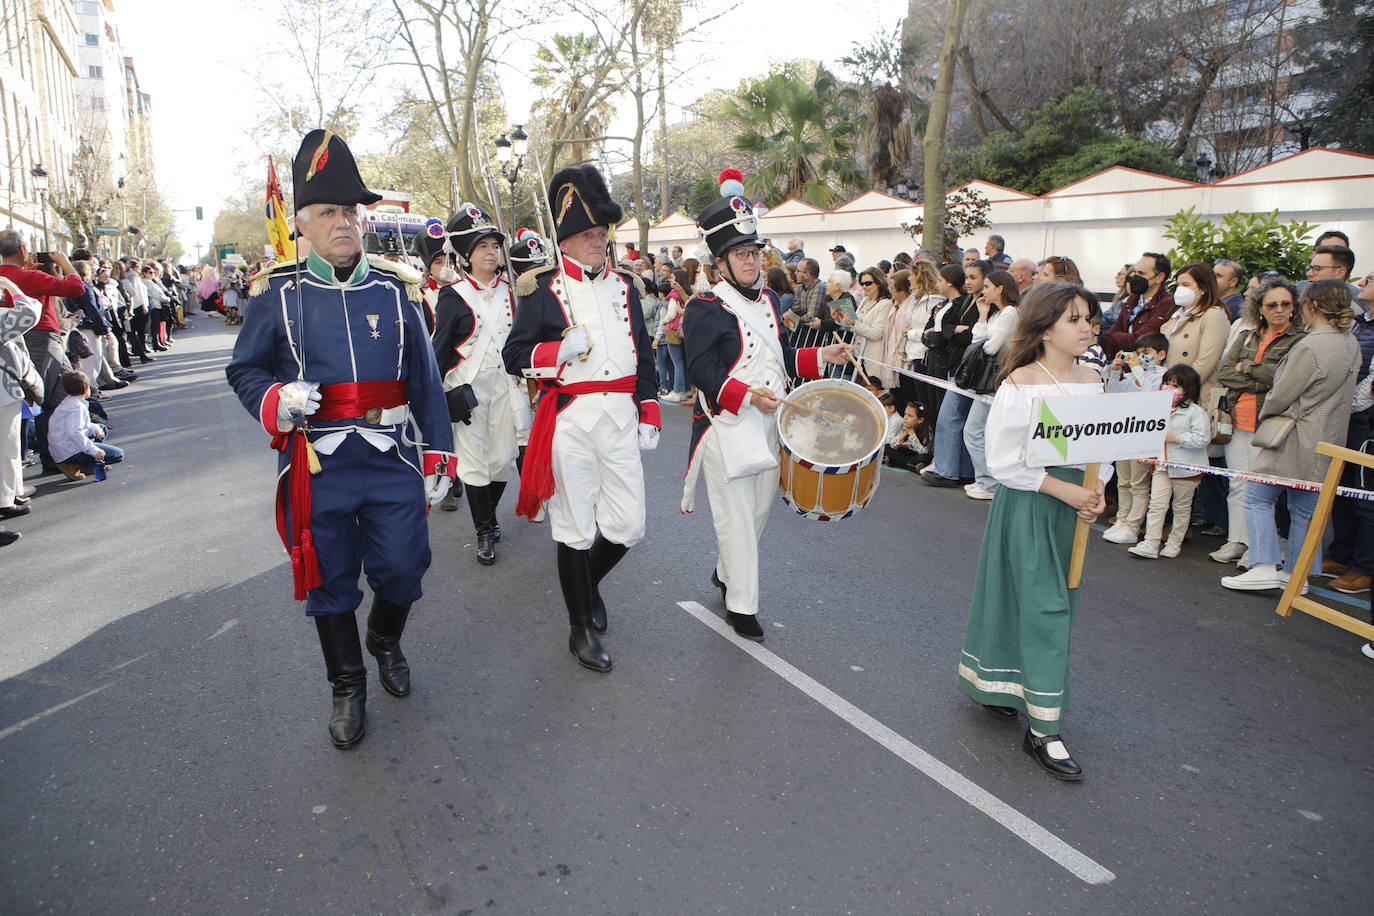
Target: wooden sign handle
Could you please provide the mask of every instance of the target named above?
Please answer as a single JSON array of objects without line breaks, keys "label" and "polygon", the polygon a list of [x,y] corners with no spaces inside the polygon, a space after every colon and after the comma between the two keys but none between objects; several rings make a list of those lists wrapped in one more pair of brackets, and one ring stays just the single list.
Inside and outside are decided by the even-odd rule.
[{"label": "wooden sign handle", "polygon": [[[1067,582],[1068,589],[1077,589],[1081,585],[1084,562],[1090,529],[1090,524],[1079,517],[1076,527]],[[1096,491],[1100,463],[1091,463],[1085,467],[1083,483],[1084,488]]]}]

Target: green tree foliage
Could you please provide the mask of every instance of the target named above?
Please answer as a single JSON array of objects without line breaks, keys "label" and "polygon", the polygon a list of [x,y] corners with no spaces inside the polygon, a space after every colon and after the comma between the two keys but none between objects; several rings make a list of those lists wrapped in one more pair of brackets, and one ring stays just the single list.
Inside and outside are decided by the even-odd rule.
[{"label": "green tree foliage", "polygon": [[846,192],[864,186],[865,176],[855,163],[855,128],[834,76],[822,65],[809,74],[803,65],[791,62],[764,77],[745,80],[724,107],[724,114],[736,128],[735,149],[761,157],[762,167],[746,177],[746,191],[772,205],[794,196],[816,206],[830,207]]},{"label": "green tree foliage", "polygon": [[1049,101],[1033,111],[1023,112],[1024,130],[1020,137],[1003,132],[991,135],[979,145],[951,153],[952,175],[956,181],[982,179],[1037,195],[1116,165],[1178,177],[1190,177],[1187,171],[1165,147],[1106,127],[1116,107],[1109,93],[1081,86],[1062,98]]},{"label": "green tree foliage", "polygon": [[1303,222],[1281,222],[1278,210],[1265,213],[1234,212],[1223,217],[1220,226],[1197,214],[1195,208],[1189,208],[1176,214],[1166,222],[1164,237],[1176,241],[1176,247],[1167,254],[1176,267],[1198,261],[1211,263],[1224,258],[1240,262],[1248,276],[1271,270],[1290,278],[1303,278],[1314,247],[1305,239],[1317,226]]},{"label": "green tree foliage", "polygon": [[1374,3],[1369,0],[1321,0],[1325,25],[1333,26],[1320,42],[1311,42],[1308,53],[1312,69],[1304,75],[1305,83],[1315,89],[1327,91],[1312,120],[1310,140],[1317,145],[1329,145],[1374,155],[1374,118],[1369,117],[1374,108]]}]

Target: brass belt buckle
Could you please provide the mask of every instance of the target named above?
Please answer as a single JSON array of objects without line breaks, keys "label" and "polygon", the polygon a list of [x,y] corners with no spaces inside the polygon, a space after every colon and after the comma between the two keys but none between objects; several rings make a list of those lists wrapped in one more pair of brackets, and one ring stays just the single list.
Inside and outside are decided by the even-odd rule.
[{"label": "brass belt buckle", "polygon": [[364,415],[364,419],[368,424],[377,425],[379,424],[382,414],[382,409],[373,407],[367,410]]}]

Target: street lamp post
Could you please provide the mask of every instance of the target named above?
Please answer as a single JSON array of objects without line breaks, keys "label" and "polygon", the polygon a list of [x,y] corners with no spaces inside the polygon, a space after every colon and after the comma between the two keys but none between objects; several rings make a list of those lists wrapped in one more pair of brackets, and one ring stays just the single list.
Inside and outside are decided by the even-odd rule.
[{"label": "street lamp post", "polygon": [[[495,141],[496,155],[502,174],[510,184],[511,206],[510,232],[515,232],[516,206],[515,187],[524,158],[528,150],[528,137],[522,126],[517,124],[508,136],[504,134]],[[511,161],[514,160],[514,167],[510,168]]]},{"label": "street lamp post", "polygon": [[36,164],[30,171],[34,184],[35,189],[39,192],[40,200],[40,209],[42,221],[44,241],[43,251],[50,251],[50,243],[48,225],[46,215],[46,194],[49,184],[48,173],[41,164]]}]

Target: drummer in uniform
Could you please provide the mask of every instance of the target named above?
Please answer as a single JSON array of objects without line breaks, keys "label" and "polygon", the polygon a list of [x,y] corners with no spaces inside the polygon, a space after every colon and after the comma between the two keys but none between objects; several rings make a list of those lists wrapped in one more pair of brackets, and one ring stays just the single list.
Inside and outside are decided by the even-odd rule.
[{"label": "drummer in uniform", "polygon": [[315,130],[305,136],[293,165],[296,232],[311,244],[307,256],[254,277],[250,292],[253,298],[225,373],[247,410],[262,423],[279,453],[277,525],[290,557],[296,596],[315,623],[333,692],[329,737],[340,749],[355,745],[364,735],[367,675],[354,612],[364,597],[357,580],[364,569],[374,598],[367,622],[366,648],[377,660],[382,687],[397,697],[410,693],[410,671],[398,642],[430,561],[426,509],[444,496],[454,472],[451,432],[441,380],[419,308],[419,277],[408,267],[363,253],[364,206],[381,198],[365,187],[347,144],[329,131]]},{"label": "drummer in uniform", "polygon": [[496,562],[495,546],[501,535],[495,511],[513,473],[519,449],[517,429],[530,427],[530,406],[515,377],[507,373],[501,354],[513,321],[514,303],[509,286],[499,273],[504,238],[487,214],[474,204],[464,203],[445,229],[463,275],[456,282],[442,288],[438,295],[434,349],[446,391],[469,386],[477,404],[465,422],[453,424],[458,479],[463,483],[476,531],[476,558],[483,566]]},{"label": "drummer in uniform", "polygon": [[693,511],[698,476],[705,476],[719,555],[710,582],[721,591],[730,624],[741,637],[761,641],[765,633],[758,620],[759,544],[777,491],[779,440],[773,416],[786,393],[789,377],[821,378],[821,363],[842,364],[849,360],[849,345],[836,343],[822,348],[793,349],[785,340],[776,292],[762,286],[762,248],[752,203],[743,195],[742,174],[729,168],[720,174],[721,198],[704,208],[697,222],[721,278],[710,290],[690,299],[683,314],[683,330],[687,376],[699,393],[694,417],[688,472],[684,481],[683,512]]},{"label": "drummer in uniform", "polygon": [[583,666],[603,673],[612,670],[612,660],[597,637],[607,626],[606,608],[598,590],[601,580],[645,534],[645,486],[639,451],[656,448],[661,424],[654,362],[634,275],[608,264],[608,232],[623,216],[600,175],[592,166],[565,168],[552,177],[548,195],[560,258],[557,265],[533,270],[519,277],[515,320],[503,354],[508,371],[538,380],[543,389],[522,472],[518,513],[533,518],[544,503],[557,547],[559,578],[570,620],[569,648]]}]

